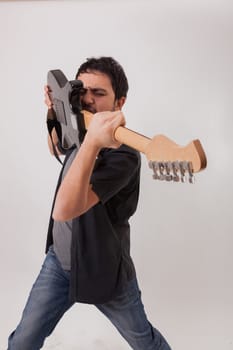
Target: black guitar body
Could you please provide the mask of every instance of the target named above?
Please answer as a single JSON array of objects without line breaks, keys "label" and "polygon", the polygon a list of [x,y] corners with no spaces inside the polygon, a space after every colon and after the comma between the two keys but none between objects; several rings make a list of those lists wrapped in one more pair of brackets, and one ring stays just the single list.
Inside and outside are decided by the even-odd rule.
[{"label": "black guitar body", "polygon": [[56,120],[60,125],[60,129],[61,131],[58,136],[62,147],[64,150],[68,150],[75,145],[79,148],[85,134],[85,127],[83,117],[81,112],[80,97],[80,92],[83,88],[83,83],[79,80],[68,81],[67,79],[61,70],[52,70],[48,72],[47,83],[51,91],[50,95],[53,105],[52,119],[56,119]]}]

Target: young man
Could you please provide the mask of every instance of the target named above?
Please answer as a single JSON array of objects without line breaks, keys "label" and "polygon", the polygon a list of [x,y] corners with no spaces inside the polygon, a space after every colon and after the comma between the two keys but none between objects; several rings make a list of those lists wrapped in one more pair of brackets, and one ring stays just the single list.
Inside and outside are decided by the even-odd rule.
[{"label": "young man", "polygon": [[[134,150],[124,145],[119,145],[114,136],[114,132],[118,126],[126,124],[121,110],[126,100],[128,88],[128,81],[122,68],[112,57],[90,58],[80,66],[76,78],[83,82],[84,88],[81,97],[82,108],[91,112],[94,116],[80,148],[72,148],[66,155],[62,171],[59,179],[51,216],[47,240],[46,257],[39,275],[32,289],[20,322],[17,328],[9,337],[8,350],[36,350],[42,348],[45,338],[49,336],[65,312],[76,302],[90,303],[95,305],[114,325],[132,348],[136,350],[172,350],[165,339],[148,321],[144,310],[133,264],[130,254],[130,229],[128,221],[136,210],[139,191],[140,155]],[[45,90],[46,105],[52,109],[48,86]]]}]

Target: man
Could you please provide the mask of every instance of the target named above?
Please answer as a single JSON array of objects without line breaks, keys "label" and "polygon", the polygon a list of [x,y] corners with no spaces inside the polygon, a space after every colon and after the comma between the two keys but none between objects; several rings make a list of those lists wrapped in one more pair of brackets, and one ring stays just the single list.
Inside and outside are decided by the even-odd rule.
[{"label": "man", "polygon": [[[94,116],[80,148],[72,148],[66,155],[62,171],[58,183],[51,215],[47,241],[46,256],[43,266],[30,294],[19,325],[9,338],[8,350],[37,350],[43,346],[45,338],[49,336],[65,312],[76,302],[90,303],[95,305],[115,326],[131,347],[136,350],[171,350],[164,338],[148,321],[142,303],[133,263],[130,254],[130,229],[128,221],[135,211],[137,205],[139,189],[140,159],[138,152],[118,143],[114,137],[114,132],[118,126],[126,124],[121,110],[127,97],[128,83],[122,67],[111,57],[90,58],[80,66],[76,78],[82,81],[84,86],[81,97],[82,108],[91,112]],[[49,96],[49,87],[45,87],[45,98],[47,106],[52,109],[52,102]]]}]

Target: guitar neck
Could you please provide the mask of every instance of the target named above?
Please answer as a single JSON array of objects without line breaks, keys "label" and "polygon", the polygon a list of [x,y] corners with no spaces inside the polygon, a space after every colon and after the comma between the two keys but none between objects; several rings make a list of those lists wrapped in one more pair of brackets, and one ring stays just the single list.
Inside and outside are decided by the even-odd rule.
[{"label": "guitar neck", "polygon": [[[199,140],[192,140],[189,144],[185,146],[181,146],[177,144],[173,141],[168,138],[164,135],[155,135],[152,139],[145,136],[129,129],[125,127],[118,127],[116,130],[114,135],[117,141],[130,147],[135,149],[140,152],[144,153],[149,161],[156,163],[161,162],[166,166],[165,162],[166,163],[177,162],[192,162],[192,171],[197,172],[205,168],[207,164],[205,153]],[[88,126],[92,118],[92,113],[86,111],[82,111],[84,118],[85,128],[88,129]]]},{"label": "guitar neck", "polygon": [[[151,140],[151,139],[141,134],[131,130],[125,127],[118,127],[115,132],[115,139],[122,144],[124,144],[132,148],[136,149],[136,150],[145,154],[147,146],[148,146]],[[87,111],[82,111],[83,116],[84,116],[85,127],[87,130],[93,114]]]}]

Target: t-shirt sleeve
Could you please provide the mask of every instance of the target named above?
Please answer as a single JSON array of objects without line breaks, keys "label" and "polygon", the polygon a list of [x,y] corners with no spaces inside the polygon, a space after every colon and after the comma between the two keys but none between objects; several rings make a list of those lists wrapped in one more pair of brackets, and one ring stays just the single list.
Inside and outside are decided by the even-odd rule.
[{"label": "t-shirt sleeve", "polygon": [[91,178],[92,189],[97,195],[102,203],[105,203],[127,185],[130,180],[134,175],[136,171],[140,168],[140,154],[136,151],[135,151],[124,145],[123,144],[120,148],[116,149],[108,149],[104,150],[97,162]]}]

